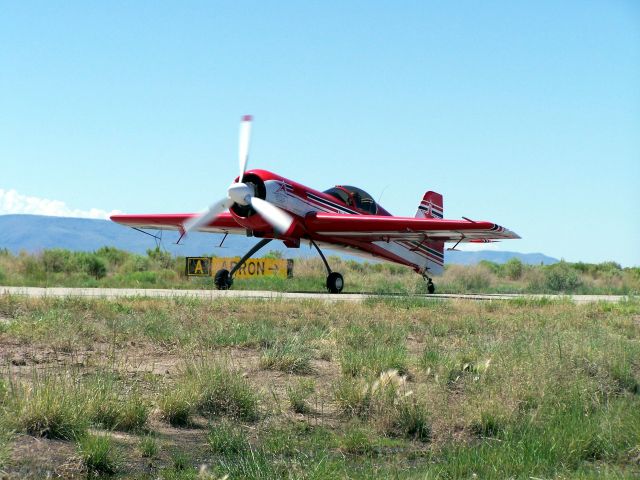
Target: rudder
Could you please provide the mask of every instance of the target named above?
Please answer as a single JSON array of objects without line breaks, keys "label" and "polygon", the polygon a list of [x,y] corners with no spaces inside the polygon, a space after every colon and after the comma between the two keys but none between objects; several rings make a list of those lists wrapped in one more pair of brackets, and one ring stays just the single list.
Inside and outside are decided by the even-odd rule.
[{"label": "rudder", "polygon": [[444,210],[443,207],[443,196],[437,192],[427,191],[424,195],[416,213],[415,218],[429,218],[442,219]]}]

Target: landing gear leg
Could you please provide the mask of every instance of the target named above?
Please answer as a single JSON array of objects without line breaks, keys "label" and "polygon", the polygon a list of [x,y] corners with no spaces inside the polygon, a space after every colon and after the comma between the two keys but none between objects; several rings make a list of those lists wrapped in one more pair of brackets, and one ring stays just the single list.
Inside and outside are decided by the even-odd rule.
[{"label": "landing gear leg", "polygon": [[331,293],[340,293],[344,286],[344,281],[342,276],[340,273],[332,271],[324,255],[316,243],[312,240],[310,240],[311,244],[315,247],[319,254],[327,270],[328,274],[326,281],[326,286],[327,290]]},{"label": "landing gear leg", "polygon": [[433,294],[435,291],[435,286],[432,280],[433,279],[429,277],[425,274],[423,274],[423,278],[427,283],[427,290],[429,294]]},{"label": "landing gear leg", "polygon": [[225,290],[230,289],[233,283],[233,276],[236,271],[241,268],[248,259],[255,253],[271,241],[273,239],[264,239],[259,242],[242,257],[234,266],[230,271],[222,269],[217,272],[214,278],[214,284],[218,290]]}]

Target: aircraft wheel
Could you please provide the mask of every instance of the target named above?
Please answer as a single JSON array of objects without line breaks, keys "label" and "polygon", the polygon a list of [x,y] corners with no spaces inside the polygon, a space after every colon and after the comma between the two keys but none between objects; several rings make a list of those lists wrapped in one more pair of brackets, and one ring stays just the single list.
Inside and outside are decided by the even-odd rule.
[{"label": "aircraft wheel", "polygon": [[226,290],[230,289],[233,283],[233,279],[229,276],[229,271],[225,269],[220,269],[222,270],[217,271],[214,278],[214,284],[218,290]]},{"label": "aircraft wheel", "polygon": [[341,274],[337,272],[331,272],[327,278],[326,284],[327,288],[330,293],[339,293],[342,291],[344,284],[343,278]]},{"label": "aircraft wheel", "polygon": [[435,291],[435,286],[431,280],[430,279],[427,283],[427,290],[429,294],[433,294]]}]

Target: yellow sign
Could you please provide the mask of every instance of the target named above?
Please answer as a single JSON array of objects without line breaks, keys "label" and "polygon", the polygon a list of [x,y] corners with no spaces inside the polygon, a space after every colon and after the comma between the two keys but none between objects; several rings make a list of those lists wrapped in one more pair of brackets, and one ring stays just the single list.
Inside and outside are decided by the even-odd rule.
[{"label": "yellow sign", "polygon": [[[293,259],[250,258],[233,274],[234,278],[252,278],[266,276],[274,276],[284,278],[288,278],[293,276]],[[186,257],[186,263],[185,272],[187,276],[214,276],[218,270],[225,269],[231,271],[236,264],[240,259],[240,257],[227,258],[207,257]]]},{"label": "yellow sign", "polygon": [[186,257],[186,267],[185,271],[187,276],[211,276],[211,257]]},{"label": "yellow sign", "polygon": [[[284,278],[292,276],[293,264],[293,260],[264,258],[250,258],[234,273],[233,278],[251,278],[267,276],[274,276]],[[217,258],[212,258],[211,266],[212,276],[216,272],[221,269],[231,270],[240,259],[240,257],[228,258]]]}]

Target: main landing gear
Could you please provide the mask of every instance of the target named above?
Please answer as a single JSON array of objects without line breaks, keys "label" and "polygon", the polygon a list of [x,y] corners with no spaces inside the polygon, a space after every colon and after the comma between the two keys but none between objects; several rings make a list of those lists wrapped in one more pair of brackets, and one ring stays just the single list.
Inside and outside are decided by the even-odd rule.
[{"label": "main landing gear", "polygon": [[326,281],[326,286],[327,290],[331,293],[340,293],[344,286],[344,281],[342,276],[340,273],[332,271],[324,255],[316,243],[312,240],[310,240],[311,244],[315,247],[319,254],[328,272],[328,275]]},{"label": "main landing gear", "polygon": [[259,242],[242,257],[234,266],[230,271],[223,269],[217,271],[214,278],[214,284],[218,290],[226,290],[230,289],[233,283],[233,276],[236,271],[241,268],[244,263],[255,253],[270,242],[273,239],[264,239]]},{"label": "main landing gear", "polygon": [[[255,253],[270,242],[273,239],[263,239],[244,255],[234,266],[231,270],[222,269],[216,272],[214,279],[214,284],[218,290],[226,290],[230,289],[233,283],[233,276],[236,271],[241,268],[244,263]],[[328,272],[326,283],[327,290],[331,293],[339,293],[343,290],[344,284],[344,280],[341,274],[337,272],[333,272],[329,266],[325,257],[315,242],[311,240],[312,245],[316,248]]]},{"label": "main landing gear", "polygon": [[427,285],[427,290],[429,294],[433,294],[435,291],[435,286],[432,280],[432,278],[428,277],[425,272],[425,274],[423,274],[423,279],[426,281]]}]

